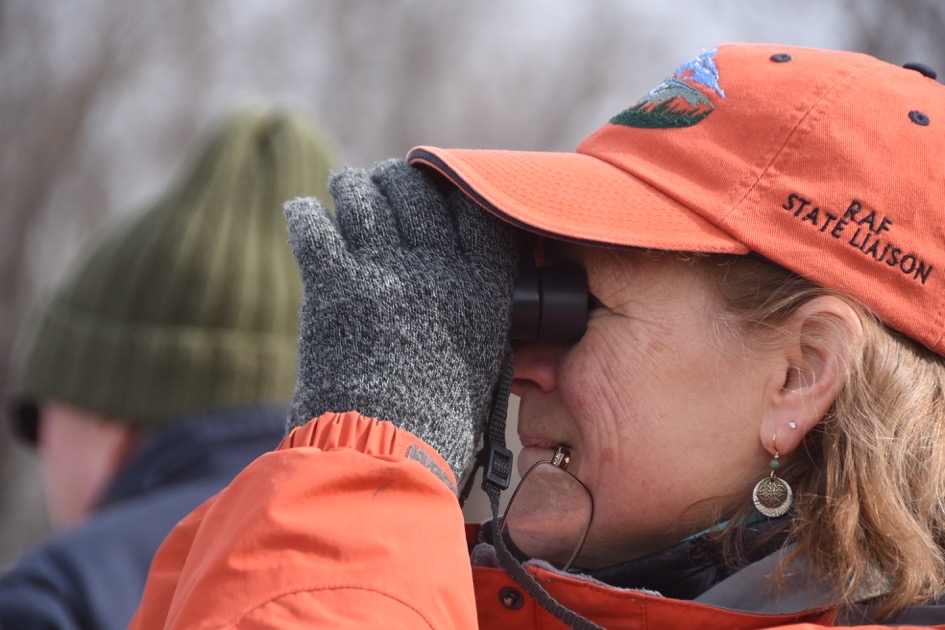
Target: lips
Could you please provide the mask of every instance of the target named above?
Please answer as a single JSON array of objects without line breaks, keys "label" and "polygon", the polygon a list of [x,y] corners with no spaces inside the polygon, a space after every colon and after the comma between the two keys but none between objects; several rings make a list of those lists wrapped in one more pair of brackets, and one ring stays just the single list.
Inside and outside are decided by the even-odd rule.
[{"label": "lips", "polygon": [[556,447],[561,446],[571,447],[571,441],[568,436],[573,436],[573,430],[564,423],[559,410],[547,408],[550,401],[541,397],[521,397],[519,404],[517,428],[520,443],[524,449],[553,452]]},{"label": "lips", "polygon": [[520,407],[517,428],[519,439],[524,448],[553,449],[560,445],[567,445],[563,438],[565,433],[555,426],[555,416],[547,416],[528,414]]},{"label": "lips", "polygon": [[520,433],[520,441],[524,449],[525,448],[553,449],[560,445],[561,441],[538,436],[522,435]]}]

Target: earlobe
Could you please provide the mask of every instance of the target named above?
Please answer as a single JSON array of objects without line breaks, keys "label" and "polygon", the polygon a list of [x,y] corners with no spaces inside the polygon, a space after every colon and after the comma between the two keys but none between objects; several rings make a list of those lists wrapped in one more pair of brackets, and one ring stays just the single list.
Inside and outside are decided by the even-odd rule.
[{"label": "earlobe", "polygon": [[782,455],[792,452],[801,442],[806,434],[818,424],[831,407],[846,382],[847,366],[862,345],[864,329],[855,309],[844,300],[831,296],[822,296],[808,301],[793,313],[782,327],[786,338],[779,364],[782,370],[774,376],[765,404],[765,416],[760,428],[760,436],[763,446],[772,454],[777,450]]}]

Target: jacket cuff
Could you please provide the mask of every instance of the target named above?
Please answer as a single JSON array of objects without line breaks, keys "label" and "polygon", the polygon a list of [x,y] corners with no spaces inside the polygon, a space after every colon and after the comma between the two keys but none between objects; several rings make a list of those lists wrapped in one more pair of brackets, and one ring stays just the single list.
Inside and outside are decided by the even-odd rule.
[{"label": "jacket cuff", "polygon": [[398,428],[391,422],[363,416],[354,410],[342,413],[330,412],[310,420],[307,424],[295,428],[282,440],[277,450],[302,447],[313,447],[323,451],[350,448],[368,455],[413,459],[429,469],[456,493],[456,482],[455,477],[446,462],[436,450],[410,432]]}]

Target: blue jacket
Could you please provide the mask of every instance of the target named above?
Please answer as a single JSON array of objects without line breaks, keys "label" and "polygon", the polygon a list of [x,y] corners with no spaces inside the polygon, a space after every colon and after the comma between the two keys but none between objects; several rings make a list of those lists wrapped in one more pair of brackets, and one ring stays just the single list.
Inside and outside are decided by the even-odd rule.
[{"label": "blue jacket", "polygon": [[153,554],[175,524],[201,503],[227,485],[232,478],[259,455],[276,447],[284,433],[286,408],[256,407],[221,410],[188,419],[153,434],[137,448],[109,487],[96,513],[78,526],[52,536],[28,554],[0,580],[0,630],[126,628],[138,606]]}]

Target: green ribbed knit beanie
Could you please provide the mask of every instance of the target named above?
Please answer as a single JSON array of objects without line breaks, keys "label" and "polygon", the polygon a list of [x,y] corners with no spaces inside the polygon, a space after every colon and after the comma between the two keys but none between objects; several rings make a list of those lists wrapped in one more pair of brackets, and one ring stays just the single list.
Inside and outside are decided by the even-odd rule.
[{"label": "green ribbed knit beanie", "polygon": [[16,343],[13,360],[14,380],[23,396],[58,401],[144,427],[167,424],[190,412],[239,404],[289,402],[295,383],[296,353],[301,285],[297,266],[287,241],[283,203],[298,196],[314,196],[328,202],[327,181],[334,158],[324,135],[302,114],[261,109],[240,110],[223,121],[207,138],[192,165],[176,185],[146,210],[116,219],[88,243],[65,278],[49,296],[39,302]]}]

